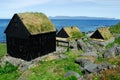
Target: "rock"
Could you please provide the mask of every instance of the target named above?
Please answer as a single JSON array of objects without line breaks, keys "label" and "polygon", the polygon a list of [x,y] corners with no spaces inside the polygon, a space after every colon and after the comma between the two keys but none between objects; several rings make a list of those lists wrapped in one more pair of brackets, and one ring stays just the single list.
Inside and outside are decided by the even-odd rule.
[{"label": "rock", "polygon": [[[18,66],[18,69],[21,71],[29,70],[28,69],[32,64],[32,66],[37,64],[39,62],[40,58],[37,60],[37,58],[31,61],[28,61],[30,62],[17,58],[16,58],[9,56],[3,56],[5,57],[1,58],[1,64],[5,64],[6,62],[7,61],[13,65],[16,66]],[[34,62],[34,63],[33,64],[33,62]]]},{"label": "rock", "polygon": [[115,54],[115,48],[113,47],[109,48],[111,49],[106,50],[104,54],[103,55],[104,58],[109,58],[117,56]]},{"label": "rock", "polygon": [[74,71],[70,71],[68,72],[63,76],[66,78],[72,76],[74,76],[79,79],[80,78],[82,77],[79,75],[80,74]]},{"label": "rock", "polygon": [[85,65],[84,70],[85,74],[91,73],[98,72],[98,64],[95,64],[92,63]]},{"label": "rock", "polygon": [[75,62],[79,64],[79,65],[83,67],[88,64],[93,63],[93,61],[89,59],[84,59],[78,58],[74,60],[76,61]]},{"label": "rock", "polygon": [[60,57],[62,59],[64,59],[68,57],[69,56],[63,55],[65,54],[60,54],[59,58]]},{"label": "rock", "polygon": [[87,46],[86,45],[82,40],[77,40],[77,45],[78,49],[80,49],[84,51],[86,51]]},{"label": "rock", "polygon": [[84,51],[85,52],[97,52],[97,50],[91,45],[87,42],[85,44],[82,40],[78,40],[77,43],[78,49],[80,49]]},{"label": "rock", "polygon": [[110,63],[104,62],[101,64],[101,68],[104,69],[111,69],[112,67],[112,65],[108,64]]},{"label": "rock", "polygon": [[90,45],[87,41],[86,46],[87,44],[87,51],[85,52],[97,52],[97,51],[93,45]]},{"label": "rock", "polygon": [[99,56],[95,53],[97,52],[87,52],[80,55],[83,56],[92,56],[97,58]]},{"label": "rock", "polygon": [[118,47],[116,47],[116,52],[119,56],[120,54],[120,46]]},{"label": "rock", "polygon": [[114,42],[115,39],[113,38],[110,39],[105,41],[103,41],[91,40],[92,43],[93,41],[93,43],[98,45],[101,46],[105,47],[107,44]]},{"label": "rock", "polygon": [[109,58],[114,57],[118,55],[120,55],[119,50],[120,52],[120,47],[117,47],[119,46],[115,44],[114,46],[109,49],[107,49],[103,55],[104,58]]}]

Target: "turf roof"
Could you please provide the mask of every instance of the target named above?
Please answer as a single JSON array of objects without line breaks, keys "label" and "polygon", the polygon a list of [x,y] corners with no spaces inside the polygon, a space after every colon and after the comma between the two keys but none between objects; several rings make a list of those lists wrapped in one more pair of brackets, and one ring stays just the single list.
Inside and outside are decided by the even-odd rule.
[{"label": "turf roof", "polygon": [[82,34],[82,33],[79,29],[79,28],[75,26],[70,26],[72,27],[65,27],[63,28],[69,37],[73,37],[73,34],[71,33],[75,33],[77,35],[78,34]]},{"label": "turf roof", "polygon": [[52,22],[47,18],[47,16],[42,13],[40,13],[34,12],[36,13],[31,12],[28,12],[24,13],[19,13],[17,14],[20,18],[25,26],[31,34],[36,34],[49,32],[56,31],[56,29]]},{"label": "turf roof", "polygon": [[98,30],[99,32],[105,40],[107,40],[113,37],[111,33],[110,32],[108,27],[104,28],[99,28]]}]

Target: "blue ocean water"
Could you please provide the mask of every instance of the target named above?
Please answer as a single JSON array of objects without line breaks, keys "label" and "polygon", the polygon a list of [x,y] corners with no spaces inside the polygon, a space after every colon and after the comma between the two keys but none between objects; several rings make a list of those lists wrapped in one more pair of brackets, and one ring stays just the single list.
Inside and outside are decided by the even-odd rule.
[{"label": "blue ocean water", "polygon": [[[78,26],[81,31],[83,32],[94,31],[98,28],[101,27],[114,25],[118,23],[119,21],[120,23],[120,20],[80,20],[76,19],[78,20],[72,19],[51,19],[51,20],[58,30],[59,31],[62,27],[71,26]],[[0,19],[0,42],[5,42],[6,40],[5,36],[4,31],[9,23],[10,21],[10,19]]]},{"label": "blue ocean water", "polygon": [[5,42],[6,38],[4,32],[4,31],[9,23],[10,21],[10,19],[0,19],[0,42]]}]

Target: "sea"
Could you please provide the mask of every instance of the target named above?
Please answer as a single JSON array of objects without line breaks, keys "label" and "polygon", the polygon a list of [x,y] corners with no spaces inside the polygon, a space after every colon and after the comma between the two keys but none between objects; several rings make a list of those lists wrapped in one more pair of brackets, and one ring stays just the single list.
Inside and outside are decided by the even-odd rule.
[{"label": "sea", "polygon": [[[111,26],[117,24],[119,21],[120,23],[120,20],[87,20],[73,19],[51,19],[51,20],[57,29],[58,32],[62,27],[76,26],[83,32],[95,31],[96,29],[100,27]],[[0,42],[6,42],[6,37],[4,33],[4,32],[10,21],[10,19],[0,19]]]}]

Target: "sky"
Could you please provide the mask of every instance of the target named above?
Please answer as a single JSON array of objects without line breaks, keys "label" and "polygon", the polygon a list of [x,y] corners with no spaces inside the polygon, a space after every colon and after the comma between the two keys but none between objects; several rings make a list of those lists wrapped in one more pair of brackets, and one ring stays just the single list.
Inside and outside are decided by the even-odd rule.
[{"label": "sky", "polygon": [[12,17],[15,13],[32,12],[40,12],[44,13],[48,16],[83,16],[96,17],[100,17],[115,18],[120,19],[120,0],[0,0],[0,18],[12,18]]}]

